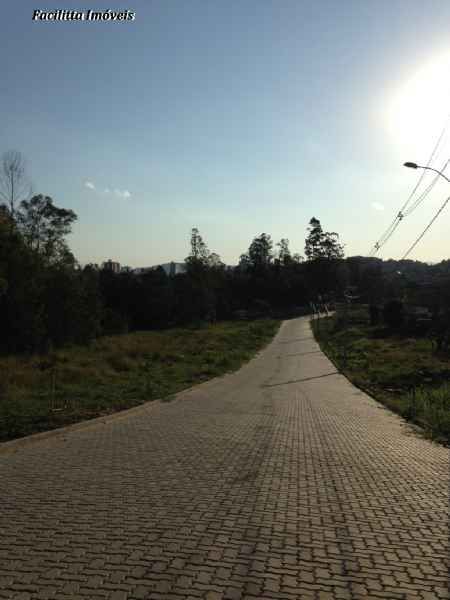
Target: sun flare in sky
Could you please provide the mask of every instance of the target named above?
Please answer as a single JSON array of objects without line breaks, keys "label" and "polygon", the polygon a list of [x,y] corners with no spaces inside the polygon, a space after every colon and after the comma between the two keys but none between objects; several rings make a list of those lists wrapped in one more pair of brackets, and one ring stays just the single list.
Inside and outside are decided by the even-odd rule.
[{"label": "sun flare in sky", "polygon": [[[422,162],[427,160],[445,125],[449,121],[450,115],[450,49],[435,57],[419,67],[407,78],[396,87],[388,103],[388,112],[387,116],[388,128],[394,142],[404,154],[404,160]],[[450,135],[448,131],[441,143],[433,164],[443,163],[450,158]]]}]

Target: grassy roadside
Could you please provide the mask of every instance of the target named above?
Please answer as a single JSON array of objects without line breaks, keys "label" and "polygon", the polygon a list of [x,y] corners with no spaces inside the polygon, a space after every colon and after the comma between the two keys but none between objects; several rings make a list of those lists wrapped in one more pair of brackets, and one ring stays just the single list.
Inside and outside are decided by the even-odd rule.
[{"label": "grassy roadside", "polygon": [[436,354],[429,339],[391,335],[379,327],[370,327],[367,308],[361,306],[353,309],[345,315],[339,310],[332,316],[312,323],[313,331],[322,349],[342,372],[355,384],[394,411],[400,414],[406,419],[422,427],[429,437],[448,445],[450,440],[450,356]]},{"label": "grassy roadside", "polygon": [[0,442],[126,409],[154,399],[170,400],[171,395],[193,385],[237,369],[271,340],[281,324],[277,319],[218,323],[200,328],[175,329],[159,332],[138,332],[124,335],[100,338],[89,347],[73,347],[59,350],[45,356],[22,356],[0,357]]}]

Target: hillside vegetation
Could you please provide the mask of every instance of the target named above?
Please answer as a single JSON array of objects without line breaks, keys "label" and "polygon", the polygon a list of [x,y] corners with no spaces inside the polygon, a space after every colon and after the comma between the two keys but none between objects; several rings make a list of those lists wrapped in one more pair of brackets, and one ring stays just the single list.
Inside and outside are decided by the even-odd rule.
[{"label": "hillside vegetation", "polygon": [[237,369],[260,349],[269,342],[279,327],[279,320],[259,320],[218,323],[198,328],[180,328],[157,332],[139,332],[100,338],[88,346],[74,346],[55,351],[45,355],[0,357],[0,370],[2,377],[0,384],[0,441],[6,440],[92,418],[135,406],[150,400],[161,399],[169,402],[172,394],[212,378]]},{"label": "hillside vegetation", "polygon": [[437,352],[435,342],[427,337],[415,337],[392,331],[380,325],[370,326],[368,306],[360,305],[348,308],[341,304],[333,316],[313,321],[313,330],[322,348],[339,369],[356,385],[408,420],[422,427],[428,436],[448,444],[450,439],[450,354]]}]

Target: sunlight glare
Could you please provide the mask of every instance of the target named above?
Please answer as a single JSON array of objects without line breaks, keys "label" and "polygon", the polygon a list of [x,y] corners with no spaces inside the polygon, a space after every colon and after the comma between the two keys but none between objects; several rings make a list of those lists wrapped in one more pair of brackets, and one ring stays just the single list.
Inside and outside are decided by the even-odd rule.
[{"label": "sunlight glare", "polygon": [[[418,162],[427,160],[450,114],[450,50],[419,68],[414,75],[400,85],[394,92],[388,104],[388,129],[395,144],[400,146],[406,160],[412,160]],[[449,140],[450,136],[447,132],[436,161],[441,162],[450,157]]]}]

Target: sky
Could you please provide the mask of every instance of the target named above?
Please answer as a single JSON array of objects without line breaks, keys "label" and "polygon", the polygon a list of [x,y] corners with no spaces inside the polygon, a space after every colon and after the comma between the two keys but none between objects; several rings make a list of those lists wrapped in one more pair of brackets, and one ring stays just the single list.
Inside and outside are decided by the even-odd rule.
[{"label": "sky", "polygon": [[[330,0],[135,0],[133,4],[101,1],[85,5],[72,2],[4,1],[0,29],[2,72],[0,87],[0,153],[14,148],[24,155],[34,192],[52,196],[55,205],[72,209],[79,216],[68,242],[80,264],[112,259],[135,268],[184,259],[189,253],[190,228],[197,227],[211,251],[217,252],[226,264],[236,264],[255,236],[268,232],[275,242],[288,237],[292,252],[303,254],[309,219],[317,217],[326,231],[337,231],[348,255],[368,255],[409,197],[421,173],[401,166],[406,160],[426,165],[450,112],[450,3],[446,0]],[[450,185],[441,177],[431,192],[400,225],[376,256],[400,259],[450,194]],[[449,258],[450,205],[408,258],[433,262]],[[34,10],[128,10],[136,13],[133,21],[32,21]],[[440,169],[450,157],[450,135],[447,130],[430,165]],[[433,179],[428,171],[411,202]]]}]

